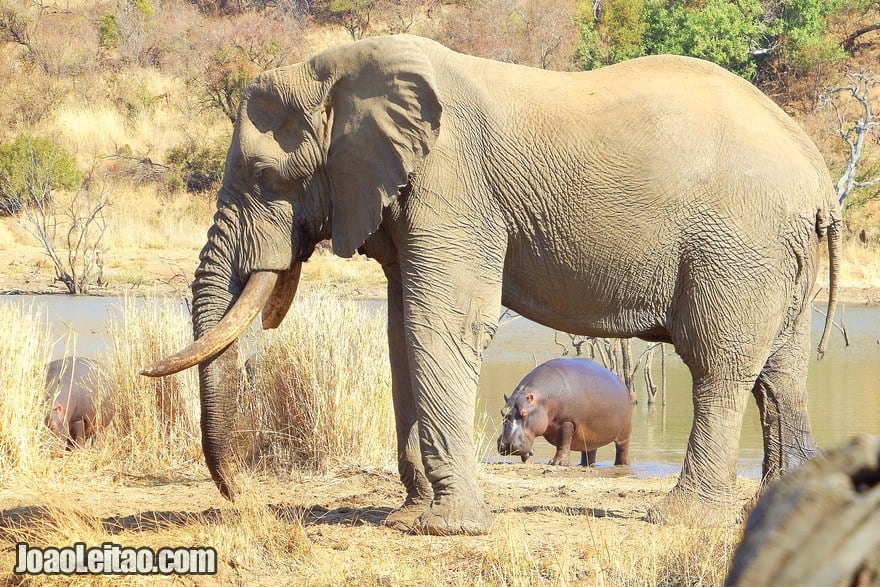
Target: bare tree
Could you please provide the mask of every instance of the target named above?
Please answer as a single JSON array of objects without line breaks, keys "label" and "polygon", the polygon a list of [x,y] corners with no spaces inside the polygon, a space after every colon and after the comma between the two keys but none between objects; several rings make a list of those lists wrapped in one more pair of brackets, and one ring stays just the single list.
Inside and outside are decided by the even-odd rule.
[{"label": "bare tree", "polygon": [[55,271],[55,280],[63,283],[70,294],[89,293],[92,285],[103,285],[103,255],[106,251],[101,244],[107,226],[104,213],[108,200],[103,183],[94,179],[94,172],[90,173],[79,189],[61,202],[54,196],[51,181],[51,162],[41,162],[34,160],[32,172],[27,177],[27,199],[18,212],[20,224],[26,231],[37,239],[52,263]]},{"label": "bare tree", "polygon": [[[836,117],[838,134],[848,147],[849,153],[843,173],[837,182],[836,188],[839,201],[843,206],[847,196],[857,187],[864,187],[880,184],[880,176],[866,180],[858,180],[857,169],[862,155],[865,139],[872,137],[880,143],[880,120],[872,109],[871,98],[871,89],[878,84],[878,77],[870,70],[845,73],[846,85],[825,89],[820,98],[820,107],[831,107]],[[856,121],[851,123],[850,114],[854,106],[857,110]]]}]

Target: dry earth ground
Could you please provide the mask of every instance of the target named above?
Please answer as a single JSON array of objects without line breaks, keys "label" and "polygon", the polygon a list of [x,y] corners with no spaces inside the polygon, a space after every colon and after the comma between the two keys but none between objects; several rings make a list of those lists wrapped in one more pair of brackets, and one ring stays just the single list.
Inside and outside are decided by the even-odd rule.
[{"label": "dry earth ground", "polygon": [[[0,568],[6,573],[15,565],[13,544],[21,539],[38,545],[40,539],[61,541],[59,546],[81,540],[92,546],[108,541],[125,546],[215,546],[218,552],[219,572],[214,578],[176,577],[173,584],[410,585],[521,585],[552,584],[603,585],[720,584],[741,530],[737,522],[721,528],[690,528],[644,522],[646,511],[674,485],[675,476],[647,479],[633,478],[624,467],[567,468],[533,464],[495,464],[481,467],[481,485],[496,519],[490,535],[477,537],[437,537],[408,535],[382,526],[381,521],[404,497],[396,475],[386,470],[346,469],[323,475],[292,473],[288,476],[252,478],[245,496],[233,505],[223,500],[205,474],[195,467],[170,480],[111,478],[101,474],[76,478],[59,475],[50,487],[27,483],[0,491],[0,535],[6,544],[0,553]],[[739,479],[737,511],[755,493],[758,482]],[[55,578],[62,584],[118,584],[121,578]],[[5,581],[16,585],[18,577],[8,573]],[[156,578],[131,581],[151,584]]]}]

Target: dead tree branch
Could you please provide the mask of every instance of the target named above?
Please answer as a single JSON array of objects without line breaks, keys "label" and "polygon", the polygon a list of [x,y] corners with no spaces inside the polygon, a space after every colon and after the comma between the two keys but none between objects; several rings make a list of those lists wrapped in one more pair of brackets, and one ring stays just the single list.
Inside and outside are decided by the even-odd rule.
[{"label": "dead tree branch", "polygon": [[[849,85],[826,89],[820,97],[820,107],[830,106],[833,110],[837,121],[837,135],[848,145],[849,155],[843,173],[836,183],[837,198],[843,207],[847,196],[857,187],[864,187],[880,183],[880,177],[859,181],[857,177],[857,168],[862,155],[865,138],[874,137],[880,142],[880,123],[870,101],[870,91],[879,81],[872,70],[857,72],[847,72],[845,76]],[[848,106],[854,102],[859,112],[856,122],[849,122],[847,114]]]}]

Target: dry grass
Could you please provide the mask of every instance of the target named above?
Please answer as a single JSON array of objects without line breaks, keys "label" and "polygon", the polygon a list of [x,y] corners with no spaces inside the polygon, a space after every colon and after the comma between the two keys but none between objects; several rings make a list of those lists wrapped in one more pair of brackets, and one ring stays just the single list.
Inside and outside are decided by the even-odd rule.
[{"label": "dry grass", "polygon": [[0,363],[0,431],[0,485],[6,485],[17,474],[25,472],[40,473],[45,472],[43,455],[46,445],[47,431],[43,423],[43,390],[46,373],[44,365],[48,350],[48,324],[44,317],[31,308],[18,308],[0,305],[0,355],[3,359]]},{"label": "dry grass", "polygon": [[390,374],[384,315],[351,301],[343,301],[318,293],[305,293],[297,297],[290,314],[298,319],[285,320],[277,330],[265,332],[254,341],[255,359],[254,383],[240,401],[241,408],[251,414],[253,429],[258,431],[261,459],[276,463],[296,462],[300,467],[316,470],[352,462],[367,466],[390,465],[394,460],[395,435],[393,421]]}]

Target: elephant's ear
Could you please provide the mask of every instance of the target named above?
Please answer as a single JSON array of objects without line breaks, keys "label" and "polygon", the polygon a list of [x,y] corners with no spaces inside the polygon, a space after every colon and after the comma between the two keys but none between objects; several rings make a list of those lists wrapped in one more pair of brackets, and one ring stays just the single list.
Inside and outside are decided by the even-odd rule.
[{"label": "elephant's ear", "polygon": [[327,163],[331,178],[332,224],[333,253],[348,258],[382,222],[382,210],[396,198],[419,168],[438,136],[441,112],[433,67],[424,52],[414,40],[403,37],[386,37],[365,40],[326,51],[313,58],[312,65],[319,80],[333,80],[326,102],[328,124],[330,129]]}]

